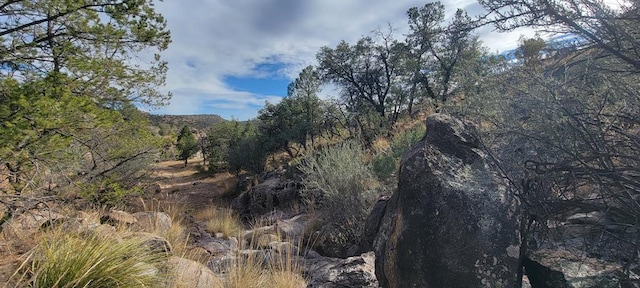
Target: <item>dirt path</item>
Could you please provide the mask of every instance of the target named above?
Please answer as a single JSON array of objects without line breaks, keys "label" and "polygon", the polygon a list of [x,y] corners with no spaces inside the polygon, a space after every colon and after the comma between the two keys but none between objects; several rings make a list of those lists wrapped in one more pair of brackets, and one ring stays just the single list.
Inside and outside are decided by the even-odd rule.
[{"label": "dirt path", "polygon": [[183,161],[169,161],[157,163],[152,175],[151,182],[159,184],[161,188],[161,192],[157,200],[163,200],[169,202],[179,202],[185,205],[188,210],[201,210],[211,205],[224,206],[229,206],[230,196],[233,192],[237,181],[234,175],[227,173],[210,174],[201,172],[198,168],[203,164],[203,159],[194,159],[189,161],[186,168]]}]

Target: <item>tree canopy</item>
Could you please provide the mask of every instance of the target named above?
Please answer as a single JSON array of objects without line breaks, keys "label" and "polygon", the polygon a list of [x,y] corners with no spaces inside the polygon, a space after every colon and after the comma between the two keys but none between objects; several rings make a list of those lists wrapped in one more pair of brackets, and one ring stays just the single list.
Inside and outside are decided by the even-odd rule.
[{"label": "tree canopy", "polygon": [[130,183],[160,149],[161,141],[149,132],[146,120],[134,105],[164,105],[171,97],[156,90],[164,83],[167,67],[157,54],[170,44],[170,35],[163,17],[155,12],[152,0],[117,1],[113,0],[81,1],[51,0],[9,0],[0,4],[0,117],[2,124],[0,131],[0,172],[8,172],[16,193],[40,189],[62,189],[70,183],[90,182],[107,179]]},{"label": "tree canopy", "polygon": [[184,161],[185,168],[188,163],[188,159],[196,153],[198,149],[198,143],[194,135],[191,130],[188,126],[183,126],[177,138],[176,146],[179,151],[179,159]]},{"label": "tree canopy", "polygon": [[[163,84],[167,67],[165,62],[161,61],[157,52],[166,49],[171,40],[164,17],[154,11],[152,0],[119,1],[115,0],[81,1],[51,0],[43,1],[10,0],[0,5],[0,63],[4,69],[0,71],[5,76],[18,76],[28,79],[38,78],[43,75],[59,73],[66,75],[62,84],[72,87],[71,92],[86,95],[91,97],[107,108],[131,101],[152,105],[162,105],[169,99],[169,95],[163,95],[155,89]],[[133,59],[145,59],[144,63]]]}]

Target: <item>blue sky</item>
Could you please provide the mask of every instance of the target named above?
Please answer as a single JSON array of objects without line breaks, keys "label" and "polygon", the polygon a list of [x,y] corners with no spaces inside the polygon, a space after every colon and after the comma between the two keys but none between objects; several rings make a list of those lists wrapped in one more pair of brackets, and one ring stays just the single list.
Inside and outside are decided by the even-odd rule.
[{"label": "blue sky", "polygon": [[[166,92],[170,91],[174,94],[170,104],[150,112],[156,114],[188,115],[193,114],[217,114],[227,119],[247,120],[255,117],[266,101],[276,103],[286,94],[287,86],[305,66],[315,64],[315,55],[322,46],[335,46],[342,40],[353,42],[377,29],[384,28],[389,24],[394,28],[396,37],[402,39],[407,29],[406,11],[411,7],[424,5],[426,1],[406,0],[257,0],[167,0],[155,3],[157,10],[165,16],[172,34],[172,44],[161,55],[169,64],[166,86],[160,89]],[[513,48],[521,34],[531,34],[531,31],[518,31],[508,34],[498,34],[487,27],[478,32],[484,43],[494,51],[501,51]],[[452,15],[457,8],[464,8],[471,14],[480,13],[481,7],[474,0],[444,0],[448,15]],[[323,95],[330,98],[330,91]]]}]

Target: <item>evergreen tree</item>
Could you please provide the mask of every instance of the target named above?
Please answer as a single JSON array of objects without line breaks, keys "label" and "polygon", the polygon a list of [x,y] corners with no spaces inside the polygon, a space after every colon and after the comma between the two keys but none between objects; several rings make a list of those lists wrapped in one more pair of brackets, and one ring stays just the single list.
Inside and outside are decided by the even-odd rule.
[{"label": "evergreen tree", "polygon": [[9,193],[20,193],[43,189],[54,191],[63,189],[71,183],[80,184],[105,180],[131,183],[160,150],[161,142],[147,130],[147,121],[132,104],[141,104],[154,106],[165,104],[171,95],[159,93],[156,88],[162,86],[166,75],[166,64],[157,54],[140,64],[131,62],[140,53],[158,52],[167,48],[171,38],[164,18],[155,11],[151,0],[121,1],[117,0],[74,1],[52,0],[4,1],[0,7],[0,74],[0,174],[8,173],[14,187]]},{"label": "evergreen tree", "polygon": [[188,158],[192,156],[196,153],[198,146],[196,139],[192,132],[190,128],[185,125],[181,130],[178,136],[176,145],[179,151],[179,159],[184,161],[186,167],[188,163]]}]

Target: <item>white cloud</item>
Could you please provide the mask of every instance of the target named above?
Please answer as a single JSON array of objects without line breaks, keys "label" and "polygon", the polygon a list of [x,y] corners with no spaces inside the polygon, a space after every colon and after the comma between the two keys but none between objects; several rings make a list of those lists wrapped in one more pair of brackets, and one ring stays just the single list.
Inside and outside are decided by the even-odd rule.
[{"label": "white cloud", "polygon": [[[266,62],[280,62],[286,65],[281,73],[292,80],[305,65],[315,64],[315,55],[321,46],[334,46],[342,40],[352,42],[378,28],[384,28],[388,23],[398,30],[398,39],[405,33],[407,23],[406,12],[410,7],[424,5],[425,1],[409,0],[388,1],[384,0],[357,1],[353,0],[265,0],[261,1],[241,0],[181,0],[156,3],[157,10],[165,16],[172,34],[172,42],[168,49],[161,54],[169,63],[169,70],[165,89],[173,92],[174,96],[170,105],[154,112],[170,114],[189,114],[214,113],[226,117],[233,115],[242,120],[254,117],[264,101],[277,102],[280,97],[235,91],[226,85],[223,78],[227,76],[252,77],[270,77],[263,72],[255,70],[256,65]],[[487,36],[482,39],[494,50],[503,50],[513,46],[519,36]],[[452,0],[445,2],[450,16],[457,8],[466,8],[474,14],[480,7],[472,0]]]}]

